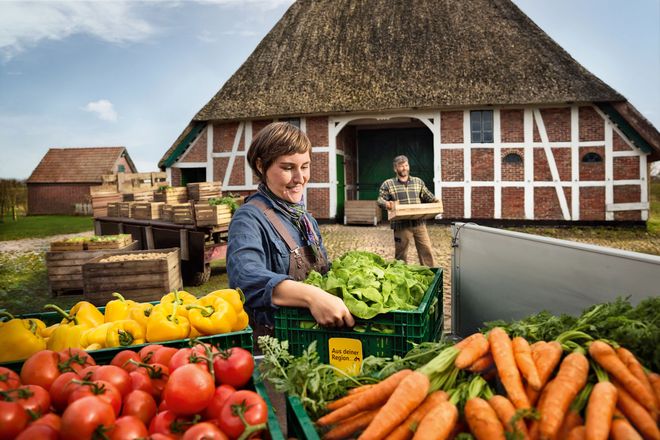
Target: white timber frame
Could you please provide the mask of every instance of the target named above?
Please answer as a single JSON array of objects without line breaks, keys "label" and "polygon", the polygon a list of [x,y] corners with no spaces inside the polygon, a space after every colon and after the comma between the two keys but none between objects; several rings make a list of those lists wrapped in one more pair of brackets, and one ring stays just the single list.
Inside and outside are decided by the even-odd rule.
[{"label": "white timber frame", "polygon": [[[463,111],[463,143],[442,143],[441,132],[441,111],[412,111],[393,113],[361,113],[328,116],[328,146],[316,146],[312,148],[312,153],[326,153],[328,158],[328,182],[309,182],[307,188],[324,188],[329,190],[328,218],[335,218],[337,213],[338,184],[336,155],[346,153],[337,149],[337,135],[352,121],[370,119],[380,121],[401,118],[419,119],[431,132],[433,137],[434,173],[434,193],[440,199],[444,188],[463,188],[463,213],[465,219],[472,218],[472,187],[493,187],[493,218],[502,219],[502,187],[524,187],[524,219],[535,220],[534,189],[544,187],[555,188],[563,219],[569,221],[580,221],[580,189],[588,187],[605,187],[605,220],[613,221],[615,212],[640,210],[642,222],[648,219],[650,204],[648,198],[648,168],[647,155],[632,144],[621,131],[600,109],[588,103],[578,103],[569,105],[490,107],[484,109],[493,111],[493,143],[471,143],[470,112],[485,108],[455,109],[444,111]],[[195,139],[188,150],[173,164],[172,168],[206,168],[208,181],[221,180],[223,191],[250,191],[256,189],[256,185],[252,183],[253,173],[247,162],[247,147],[252,139],[252,120],[239,121],[231,150],[227,152],[213,152],[214,125],[210,121],[206,128],[206,162],[182,162],[200,137]],[[596,181],[580,181],[581,147],[603,147],[604,153],[605,179]],[[570,113],[570,140],[558,142],[549,139],[542,113],[544,109],[567,108]],[[590,105],[604,121],[604,136],[603,140],[579,141],[579,108]],[[523,111],[523,142],[502,142],[501,123],[501,110],[514,109]],[[523,151],[524,180],[506,181],[502,179],[502,149],[519,149]],[[493,149],[493,181],[475,181],[472,177],[472,151],[476,149]],[[443,150],[459,149],[463,151],[463,166],[464,176],[462,181],[442,181],[442,158]],[[615,157],[639,157],[639,179],[614,180],[614,161]],[[633,185],[640,187],[640,203],[614,203],[614,186]],[[551,181],[534,181],[534,152],[538,149],[543,149],[551,175]],[[561,179],[552,149],[570,148],[571,165],[569,181]],[[238,156],[243,156],[245,182],[241,185],[228,185]],[[223,176],[215,176],[214,158],[228,158],[227,166]],[[614,151],[614,132],[618,135],[630,150]],[[300,117],[300,127],[303,132],[307,132],[307,120]],[[541,142],[534,142],[534,129],[536,125]],[[570,189],[571,202],[569,207],[564,188]],[[166,170],[168,183],[172,181],[172,171],[170,167]],[[345,191],[355,188],[353,184],[346,184]],[[245,139],[243,149],[239,151],[241,138]]]}]

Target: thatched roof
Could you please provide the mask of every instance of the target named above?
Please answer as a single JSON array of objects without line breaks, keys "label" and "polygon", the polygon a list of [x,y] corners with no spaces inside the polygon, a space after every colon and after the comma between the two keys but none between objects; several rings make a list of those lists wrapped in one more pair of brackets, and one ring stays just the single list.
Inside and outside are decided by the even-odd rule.
[{"label": "thatched roof", "polygon": [[112,174],[117,161],[124,155],[131,169],[126,172],[133,172],[137,171],[125,147],[93,147],[71,148],[50,148],[29,177],[26,183],[102,183],[102,175]]},{"label": "thatched roof", "polygon": [[[192,120],[196,122],[360,112],[513,104],[545,104],[579,102],[620,102],[626,99],[584,68],[509,0],[298,0],[263,39],[245,62]],[[175,150],[176,144],[169,149],[160,164]]]}]

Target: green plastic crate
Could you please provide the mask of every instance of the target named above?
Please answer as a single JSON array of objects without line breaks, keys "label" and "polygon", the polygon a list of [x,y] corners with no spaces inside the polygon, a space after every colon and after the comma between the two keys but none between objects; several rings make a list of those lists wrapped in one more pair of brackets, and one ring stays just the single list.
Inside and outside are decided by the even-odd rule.
[{"label": "green plastic crate", "polygon": [[331,338],[347,338],[360,340],[362,344],[363,357],[371,356],[388,357],[405,354],[412,348],[412,344],[436,340],[443,326],[443,269],[434,267],[435,276],[416,311],[396,311],[376,316],[370,320],[356,319],[355,329],[335,328],[322,328],[317,325],[308,309],[284,307],[278,309],[275,315],[275,336],[279,339],[289,341],[289,351],[294,355],[300,355],[312,341],[317,341],[317,351],[322,362],[329,363],[328,343]]},{"label": "green plastic crate", "polygon": [[290,437],[294,437],[300,440],[320,440],[320,436],[315,429],[312,420],[310,419],[298,397],[292,396],[287,396],[286,403],[286,412],[288,435]]},{"label": "green plastic crate", "polygon": [[254,389],[265,401],[268,407],[268,431],[271,440],[285,440],[285,437],[282,431],[275,413],[270,399],[268,395],[264,384],[259,377],[259,374],[256,367],[252,377],[252,385]]},{"label": "green plastic crate", "polygon": [[[201,336],[197,338],[198,341],[208,343],[223,349],[234,347],[241,347],[252,353],[253,349],[253,329],[249,326],[240,331],[208,336]],[[165,346],[177,348],[181,348],[190,346],[190,338],[153,343],[138,344],[126,347],[121,347],[107,348],[96,350],[92,350],[88,352],[94,359],[97,364],[108,364],[117,353],[126,349],[138,351],[145,346],[153,344],[159,344]],[[40,319],[48,325],[54,324],[61,321],[61,315],[56,312],[44,312],[19,315],[18,318],[33,318]],[[24,360],[20,360],[11,362],[1,363],[0,366],[19,372],[23,364]],[[104,313],[106,307],[99,307],[99,312]]]}]

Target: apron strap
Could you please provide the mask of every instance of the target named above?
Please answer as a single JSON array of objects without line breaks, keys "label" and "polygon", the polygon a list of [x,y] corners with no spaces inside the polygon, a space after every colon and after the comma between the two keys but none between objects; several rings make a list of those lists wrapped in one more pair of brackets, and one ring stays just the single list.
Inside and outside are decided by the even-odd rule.
[{"label": "apron strap", "polygon": [[275,214],[274,210],[266,205],[263,201],[254,199],[248,202],[258,207],[264,214],[285,242],[289,251],[293,251],[299,248],[298,244],[296,242],[291,235],[286,227],[282,222],[280,218]]}]

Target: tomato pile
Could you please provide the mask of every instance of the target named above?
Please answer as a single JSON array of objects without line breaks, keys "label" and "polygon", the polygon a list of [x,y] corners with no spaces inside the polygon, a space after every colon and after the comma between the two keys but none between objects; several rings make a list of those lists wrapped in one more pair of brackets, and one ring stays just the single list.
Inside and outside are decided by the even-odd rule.
[{"label": "tomato pile", "polygon": [[138,439],[241,439],[254,438],[267,429],[268,408],[264,399],[255,392],[244,388],[250,381],[254,368],[254,360],[250,352],[239,347],[222,350],[208,344],[199,343],[190,348],[177,349],[156,344],[143,347],[139,352],[125,350],[117,353],[109,365],[97,365],[93,358],[81,349],[69,349],[58,352],[44,349],[27,359],[19,374],[0,366],[0,439],[105,439],[113,440]]}]

